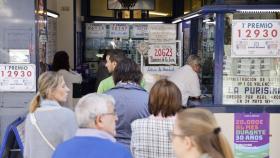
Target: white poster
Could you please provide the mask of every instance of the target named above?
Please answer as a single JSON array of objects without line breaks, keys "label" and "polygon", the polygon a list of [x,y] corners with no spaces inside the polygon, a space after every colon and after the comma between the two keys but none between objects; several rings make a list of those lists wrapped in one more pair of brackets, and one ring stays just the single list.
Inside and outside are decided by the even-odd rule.
[{"label": "white poster", "polygon": [[176,25],[174,24],[150,24],[148,25],[149,35],[149,40],[152,41],[175,41],[176,39]]},{"label": "white poster", "polygon": [[110,30],[109,37],[114,38],[121,38],[128,39],[129,37],[129,25],[127,24],[111,24],[110,26]]},{"label": "white poster", "polygon": [[167,76],[171,75],[173,72],[179,68],[181,67],[179,66],[145,66],[144,65],[143,70],[144,75],[145,73],[154,74],[160,75]]},{"label": "white poster", "polygon": [[14,92],[18,91],[23,92],[36,91],[36,69],[35,64],[0,64],[0,91],[10,91]]},{"label": "white poster", "polygon": [[255,104],[253,105],[261,104],[280,104],[280,78],[279,76],[271,77],[259,77],[237,76],[224,76],[223,79],[223,104]]},{"label": "white poster", "polygon": [[9,63],[30,63],[30,54],[29,49],[9,49]]},{"label": "white poster", "polygon": [[132,32],[131,37],[134,38],[142,38],[147,39],[148,37],[148,25],[146,24],[136,24],[132,26]]},{"label": "white poster", "polygon": [[148,64],[176,64],[176,43],[172,44],[164,43],[160,44],[151,44],[148,53]]},{"label": "white poster", "polygon": [[247,20],[232,20],[232,49],[231,56],[234,57],[280,57],[280,20],[249,20],[245,19]]},{"label": "white poster", "polygon": [[106,36],[106,25],[104,24],[98,24],[90,23],[86,23],[86,38],[105,38]]}]

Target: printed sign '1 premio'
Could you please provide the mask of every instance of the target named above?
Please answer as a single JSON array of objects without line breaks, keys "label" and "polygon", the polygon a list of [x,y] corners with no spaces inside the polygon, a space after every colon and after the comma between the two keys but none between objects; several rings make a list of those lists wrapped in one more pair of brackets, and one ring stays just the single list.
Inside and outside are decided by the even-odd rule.
[{"label": "printed sign '1 premio'", "polygon": [[233,20],[232,23],[232,51],[231,56],[234,57],[279,57],[280,55],[280,20]]},{"label": "printed sign '1 premio'", "polygon": [[19,91],[23,92],[23,91],[27,92],[28,91],[36,91],[36,73],[35,75],[36,68],[34,64],[0,64],[0,91],[13,91],[11,92]]}]

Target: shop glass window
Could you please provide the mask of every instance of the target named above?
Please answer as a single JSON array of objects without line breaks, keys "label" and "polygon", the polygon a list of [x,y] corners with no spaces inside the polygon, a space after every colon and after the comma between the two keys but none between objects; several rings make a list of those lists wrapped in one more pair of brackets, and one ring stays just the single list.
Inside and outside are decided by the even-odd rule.
[{"label": "shop glass window", "polygon": [[215,30],[215,14],[209,14],[204,16],[204,17],[200,19],[198,28],[199,32],[198,41],[198,55],[201,57],[202,61],[200,78],[201,80],[201,89],[203,94],[212,94],[213,87],[214,69],[214,57],[213,59],[215,48],[214,50]]},{"label": "shop glass window", "polygon": [[225,25],[224,48],[223,79],[223,104],[234,104],[269,105],[280,105],[280,18],[279,13],[245,13],[237,13],[231,14],[225,14]]}]

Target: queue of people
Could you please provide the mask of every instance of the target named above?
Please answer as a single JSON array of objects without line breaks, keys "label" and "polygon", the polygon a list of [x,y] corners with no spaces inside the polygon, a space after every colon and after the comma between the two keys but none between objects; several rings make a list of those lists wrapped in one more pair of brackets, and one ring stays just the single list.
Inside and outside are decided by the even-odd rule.
[{"label": "queue of people", "polygon": [[[167,79],[162,79],[156,82],[149,93],[140,85],[143,80],[143,75],[140,68],[134,61],[123,56],[121,52],[117,51],[112,51],[107,54],[106,59],[107,61],[106,66],[112,75],[108,78],[100,82],[99,92],[88,94],[82,97],[76,105],[66,106],[64,105],[67,101],[69,90],[65,75],[61,70],[70,72],[69,66],[65,68],[58,68],[54,65],[53,70],[41,74],[38,80],[38,93],[31,102],[29,112],[25,124],[24,158],[50,157],[57,158],[99,157],[134,158],[217,158],[233,158],[233,153],[219,126],[216,121],[214,116],[210,111],[199,108],[183,108],[189,97],[199,97],[200,91],[191,94],[187,89],[193,86],[196,88],[200,84],[185,85],[188,80],[181,78],[185,71],[190,73],[193,78],[191,83],[195,83],[198,78],[196,73],[199,72],[200,58],[196,56],[190,56],[188,60],[187,65]],[[60,55],[65,55],[66,52],[59,52]],[[177,78],[179,82],[174,81]]]}]

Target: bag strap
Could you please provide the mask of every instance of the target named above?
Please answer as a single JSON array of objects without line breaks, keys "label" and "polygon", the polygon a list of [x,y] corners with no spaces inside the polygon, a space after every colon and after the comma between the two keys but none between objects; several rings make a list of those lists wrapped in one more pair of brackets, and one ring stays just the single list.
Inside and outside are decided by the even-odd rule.
[{"label": "bag strap", "polygon": [[31,122],[35,127],[43,139],[54,152],[55,148],[51,143],[50,143],[46,137],[42,132],[37,123],[37,121],[34,113],[30,113],[30,118]]}]

